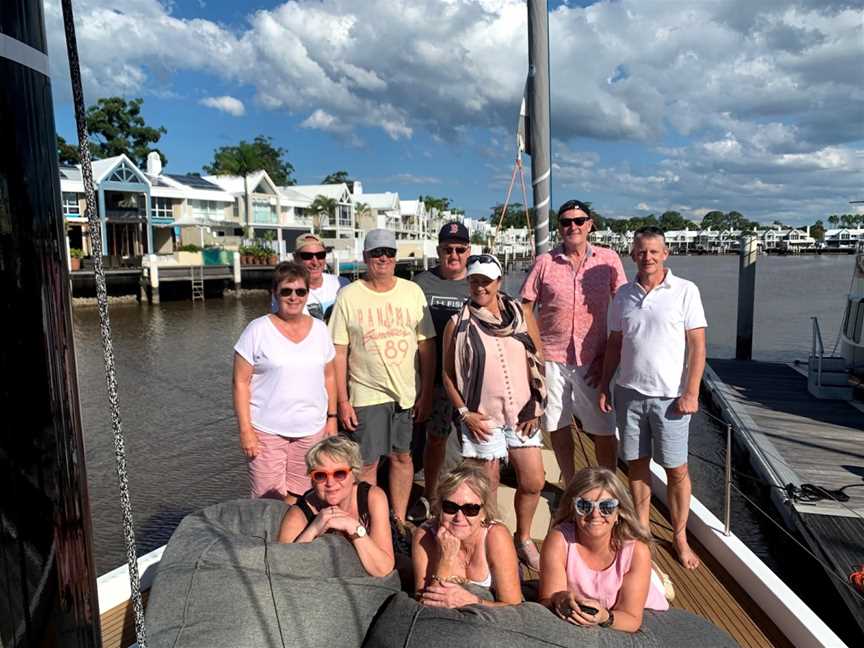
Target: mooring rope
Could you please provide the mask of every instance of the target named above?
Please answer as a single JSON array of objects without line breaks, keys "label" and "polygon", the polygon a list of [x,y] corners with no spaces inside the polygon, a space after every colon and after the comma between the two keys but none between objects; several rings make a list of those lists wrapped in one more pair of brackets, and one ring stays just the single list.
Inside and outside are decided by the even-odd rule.
[{"label": "mooring rope", "polygon": [[146,637],[143,606],[141,597],[132,509],[128,486],[124,439],[120,411],[105,277],[102,256],[101,226],[98,218],[90,152],[88,144],[89,137],[85,119],[85,107],[71,0],[61,0],[79,145],[81,168],[86,200],[86,212],[93,255],[98,309],[109,406],[111,415],[115,456],[115,464],[119,485],[125,544],[135,622],[136,638],[139,648],[146,648]]}]

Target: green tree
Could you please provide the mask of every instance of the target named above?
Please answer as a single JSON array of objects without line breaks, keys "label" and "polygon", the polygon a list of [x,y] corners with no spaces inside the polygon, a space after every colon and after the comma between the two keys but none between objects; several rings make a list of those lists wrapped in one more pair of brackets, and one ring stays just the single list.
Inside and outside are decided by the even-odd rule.
[{"label": "green tree", "polygon": [[815,240],[819,241],[824,240],[824,236],[826,229],[824,225],[822,220],[818,220],[810,227],[810,234]]},{"label": "green tree", "polygon": [[141,113],[143,98],[127,100],[121,97],[100,98],[96,104],[88,108],[85,116],[87,128],[89,132],[91,154],[97,159],[126,154],[138,167],[145,168],[147,155],[154,150],[159,153],[163,166],[167,164],[167,159],[161,151],[153,147],[167,131],[161,126],[155,128],[147,125]]},{"label": "green tree", "polygon": [[678,211],[666,211],[661,216],[659,220],[659,227],[663,229],[665,233],[672,230],[682,230],[688,228],[690,224]]},{"label": "green tree", "polygon": [[58,135],[57,140],[58,156],[60,164],[73,165],[80,163],[80,157],[78,147],[71,144],[67,143],[63,137]]},{"label": "green tree", "polygon": [[316,215],[313,221],[313,228],[316,232],[320,233],[322,229],[322,215],[326,214],[330,219],[335,218],[335,212],[339,202],[335,199],[322,195],[317,195],[308,208]]},{"label": "green tree", "polygon": [[206,173],[216,175],[233,175],[246,176],[250,173],[264,169],[275,184],[281,186],[289,186],[297,183],[292,176],[294,169],[293,165],[284,158],[287,151],[280,147],[273,145],[272,138],[260,134],[251,142],[241,140],[237,145],[220,147],[214,151],[214,157],[212,163],[203,167]]},{"label": "green tree", "polygon": [[838,215],[834,214],[828,217],[828,221],[834,228],[838,227],[840,221],[840,217]]},{"label": "green tree", "polygon": [[437,197],[420,195],[419,200],[423,202],[427,210],[436,209],[440,212],[448,210],[450,206],[450,200],[445,197]]},{"label": "green tree", "polygon": [[340,184],[347,184],[349,189],[353,194],[354,186],[354,180],[350,178],[348,172],[343,170],[341,170],[328,174],[320,183],[325,185]]}]

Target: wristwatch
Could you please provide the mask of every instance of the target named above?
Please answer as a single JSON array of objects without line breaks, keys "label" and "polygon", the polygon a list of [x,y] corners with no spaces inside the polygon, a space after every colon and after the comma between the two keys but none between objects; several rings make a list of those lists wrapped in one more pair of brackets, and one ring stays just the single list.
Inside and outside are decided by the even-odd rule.
[{"label": "wristwatch", "polygon": [[367,536],[367,531],[364,525],[360,524],[356,529],[354,533],[350,537],[352,540]]},{"label": "wristwatch", "polygon": [[608,615],[607,620],[603,622],[598,624],[598,627],[607,628],[612,626],[614,622],[614,614],[611,609],[607,609]]},{"label": "wristwatch", "polygon": [[465,406],[463,406],[456,409],[459,416],[460,420],[464,419],[467,414],[469,413],[469,409]]}]

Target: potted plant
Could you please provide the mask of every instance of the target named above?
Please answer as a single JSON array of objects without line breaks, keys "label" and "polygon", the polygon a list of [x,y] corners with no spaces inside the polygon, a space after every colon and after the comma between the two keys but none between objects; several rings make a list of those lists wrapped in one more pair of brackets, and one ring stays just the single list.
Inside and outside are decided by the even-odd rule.
[{"label": "potted plant", "polygon": [[81,260],[84,255],[82,249],[78,248],[70,248],[70,271],[76,271],[80,270],[81,266]]}]

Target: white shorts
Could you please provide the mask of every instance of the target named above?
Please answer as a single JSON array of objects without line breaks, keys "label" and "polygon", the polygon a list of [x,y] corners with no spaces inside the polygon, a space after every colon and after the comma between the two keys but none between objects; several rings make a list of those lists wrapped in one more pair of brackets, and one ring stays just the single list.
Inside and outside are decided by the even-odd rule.
[{"label": "white shorts", "polygon": [[507,459],[510,450],[521,448],[542,447],[542,435],[537,431],[531,437],[524,437],[511,427],[500,427],[492,428],[492,437],[486,441],[479,441],[463,423],[461,429],[462,457],[485,460],[502,459]]},{"label": "white shorts", "polygon": [[568,427],[572,422],[574,416],[578,419],[583,430],[591,435],[610,436],[616,433],[615,414],[601,412],[598,405],[598,389],[588,385],[584,378],[589,366],[577,367],[557,362],[545,361],[545,371],[547,394],[547,403],[543,419],[544,430],[549,432]]}]

